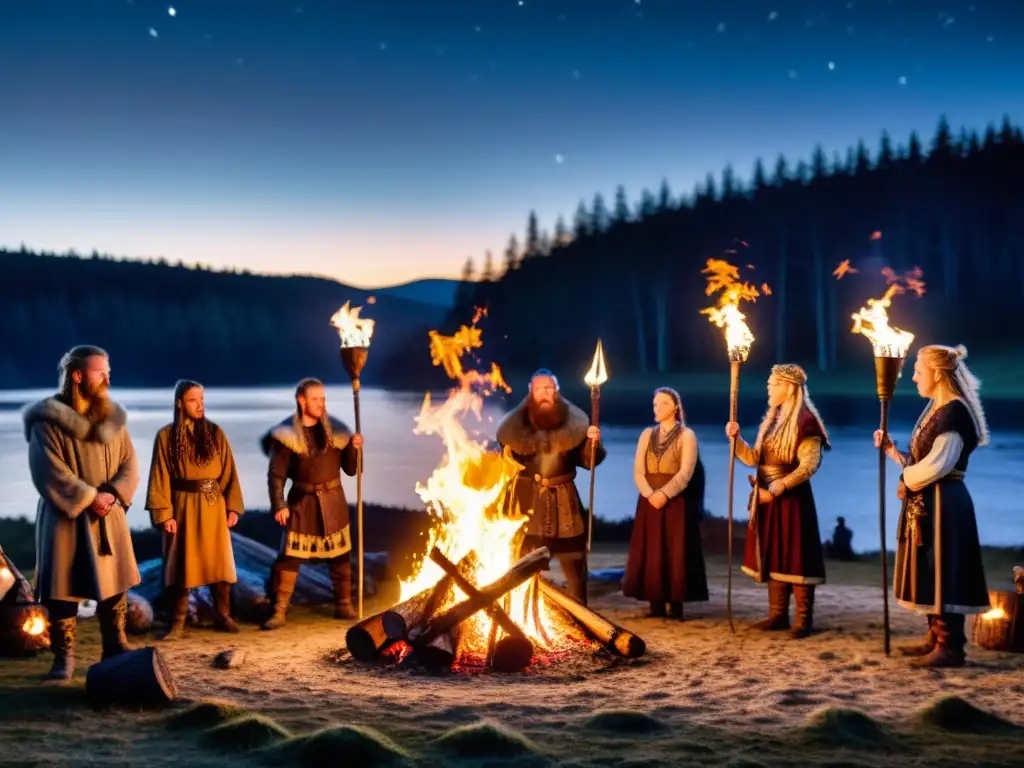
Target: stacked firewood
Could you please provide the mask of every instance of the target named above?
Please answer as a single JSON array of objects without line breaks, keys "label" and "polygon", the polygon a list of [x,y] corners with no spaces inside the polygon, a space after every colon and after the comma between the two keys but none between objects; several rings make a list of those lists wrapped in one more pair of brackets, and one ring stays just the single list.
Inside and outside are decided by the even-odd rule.
[{"label": "stacked firewood", "polygon": [[[532,604],[538,613],[542,601],[585,635],[619,656],[634,658],[644,654],[645,646],[641,639],[600,616],[542,579],[539,574],[548,567],[551,554],[545,547],[532,552],[513,565],[503,576],[486,586],[478,587],[470,582],[470,575],[476,571],[478,562],[475,552],[471,552],[454,565],[435,547],[429,557],[446,573],[436,584],[400,604],[366,619],[349,629],[346,638],[347,646],[353,657],[361,661],[376,661],[394,647],[403,647],[407,659],[431,669],[451,668],[455,663],[465,622],[480,611],[485,611],[492,620],[492,629],[487,647],[486,664],[495,671],[512,672],[524,669],[534,657],[534,644],[508,614],[502,604],[511,591],[532,579]],[[448,608],[453,588],[457,588],[466,597]]]}]

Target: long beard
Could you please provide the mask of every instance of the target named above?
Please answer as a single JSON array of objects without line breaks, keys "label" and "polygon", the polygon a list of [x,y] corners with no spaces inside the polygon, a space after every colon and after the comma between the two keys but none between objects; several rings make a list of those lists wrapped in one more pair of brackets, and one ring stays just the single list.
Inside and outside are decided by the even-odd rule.
[{"label": "long beard", "polygon": [[556,397],[554,401],[550,403],[546,402],[540,403],[532,399],[528,402],[527,409],[530,422],[536,429],[548,431],[562,427],[566,420],[568,409],[565,403],[560,397]]},{"label": "long beard", "polygon": [[109,389],[104,383],[92,387],[84,379],[77,387],[77,393],[80,398],[89,404],[83,416],[92,424],[98,424],[104,422],[111,414],[113,410],[113,404],[109,397]]},{"label": "long beard", "polygon": [[[176,420],[174,455],[180,467],[184,468],[188,462],[192,462],[201,467],[209,464],[216,450],[213,427],[205,417],[192,421],[179,416]],[[192,425],[190,430],[189,423]]]}]

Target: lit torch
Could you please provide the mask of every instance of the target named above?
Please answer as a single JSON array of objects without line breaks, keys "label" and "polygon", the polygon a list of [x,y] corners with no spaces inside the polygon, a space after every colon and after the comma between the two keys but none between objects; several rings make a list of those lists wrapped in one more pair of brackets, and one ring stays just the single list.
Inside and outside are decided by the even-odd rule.
[{"label": "lit torch", "polygon": [[[337,328],[341,343],[340,354],[342,363],[352,382],[353,400],[355,420],[355,433],[361,434],[361,425],[359,400],[360,386],[360,374],[366,363],[374,325],[374,320],[359,317],[360,307],[350,308],[348,301],[331,317],[331,324]],[[363,619],[364,574],[362,468],[363,461],[362,448],[357,450],[357,471],[356,475],[357,489],[358,591],[358,610],[359,620]]]},{"label": "lit torch", "polygon": [[[600,394],[600,388],[608,379],[604,358],[602,341],[598,340],[592,364],[584,378],[585,383],[590,387],[591,411],[591,424],[595,427],[599,425]],[[590,440],[591,459],[589,489],[587,553],[591,550],[593,528],[594,524],[594,500],[596,461],[597,440]]]},{"label": "lit torch", "polygon": [[[725,330],[727,357],[730,364],[730,422],[738,421],[738,397],[740,365],[746,361],[755,338],[745,322],[745,316],[739,309],[740,301],[755,301],[760,294],[757,288],[745,282],[740,282],[738,269],[724,260],[708,259],[703,273],[707,275],[706,295],[710,296],[720,291],[717,306],[700,310],[717,326]],[[735,632],[731,608],[733,545],[733,509],[736,438],[731,438],[730,443],[730,455],[728,485],[728,566],[727,611],[730,631]],[[765,294],[770,292],[767,285],[761,287]]]},{"label": "lit torch", "polygon": [[[889,325],[887,313],[892,297],[907,290],[891,270],[885,268],[883,272],[890,284],[882,298],[868,300],[867,305],[851,316],[854,324],[851,332],[861,334],[868,338],[873,348],[876,379],[876,392],[880,402],[880,429],[882,437],[879,449],[879,522],[884,612],[884,653],[890,656],[890,631],[887,581],[888,577],[886,542],[886,518],[885,485],[886,463],[885,447],[888,436],[888,421],[889,405],[914,335]],[[905,280],[908,287],[919,295],[923,293],[924,285],[920,278],[920,270],[915,270]]]}]

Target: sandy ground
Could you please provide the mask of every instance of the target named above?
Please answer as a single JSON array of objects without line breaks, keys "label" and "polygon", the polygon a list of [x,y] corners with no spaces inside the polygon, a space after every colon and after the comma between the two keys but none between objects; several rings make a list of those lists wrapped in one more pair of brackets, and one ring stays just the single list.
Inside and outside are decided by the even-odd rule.
[{"label": "sandy ground", "polygon": [[[93,713],[83,706],[80,681],[63,689],[39,689],[32,678],[46,670],[48,659],[1,663],[9,668],[0,680],[0,763],[7,765],[162,765],[185,760],[191,765],[213,765],[256,760],[294,764],[376,765],[388,754],[421,765],[536,765],[553,763],[578,766],[937,765],[1024,765],[1024,655],[995,653],[968,646],[968,666],[952,671],[911,670],[899,656],[882,654],[880,588],[863,585],[855,572],[842,573],[818,590],[816,622],[821,632],[803,641],[747,629],[766,610],[766,592],[742,575],[735,576],[733,599],[736,633],[730,633],[725,617],[725,577],[721,562],[710,562],[711,602],[688,606],[686,622],[645,618],[646,607],[612,592],[593,598],[591,606],[640,635],[649,645],[645,657],[628,663],[597,655],[539,665],[515,675],[428,672],[360,665],[343,652],[346,623],[333,621],[325,609],[293,610],[289,626],[274,633],[248,627],[235,637],[195,629],[187,640],[162,646],[186,703],[217,698],[271,719],[269,740],[334,728],[318,749],[272,747],[247,753],[212,747],[206,724],[184,731],[167,730],[168,713]],[[923,619],[892,608],[894,646],[922,633]],[[224,671],[211,668],[213,655],[231,646],[247,650],[244,666]],[[92,622],[86,624],[85,665],[98,655]],[[622,563],[621,554],[595,557],[594,569]],[[349,724],[369,731],[336,730]]]}]

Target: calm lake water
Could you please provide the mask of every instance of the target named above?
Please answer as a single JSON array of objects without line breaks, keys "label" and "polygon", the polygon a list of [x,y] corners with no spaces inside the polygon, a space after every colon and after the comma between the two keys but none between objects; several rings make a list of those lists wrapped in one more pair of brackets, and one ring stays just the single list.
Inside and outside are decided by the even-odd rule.
[{"label": "calm lake water", "polygon": [[[427,479],[440,460],[443,447],[438,437],[412,434],[422,399],[422,393],[398,393],[367,389],[361,396],[362,420],[366,437],[364,491],[366,500],[385,505],[420,506],[414,484]],[[823,538],[829,537],[837,516],[843,515],[854,532],[854,547],[859,550],[877,549],[879,541],[877,515],[877,454],[871,446],[872,423],[859,428],[847,427],[831,431],[833,447],[814,481]],[[207,415],[226,430],[238,463],[246,506],[251,509],[267,507],[266,460],[258,445],[260,435],[290,413],[294,401],[291,388],[209,389],[206,394]],[[982,543],[996,545],[1024,545],[1024,519],[1020,511],[1018,484],[1024,464],[1024,433],[995,433],[991,445],[974,453],[967,480],[976,504]],[[19,410],[22,405],[51,393],[44,391],[0,391],[0,517],[34,517],[37,495],[28,475],[26,447]],[[602,432],[609,456],[596,472],[595,512],[608,520],[632,517],[636,498],[631,466],[641,425],[603,425]],[[138,452],[143,478],[147,477],[153,440],[157,430],[171,419],[170,390],[118,389],[111,393],[129,411],[129,428]],[[721,424],[695,425],[708,478],[706,505],[712,514],[724,516],[727,508],[728,446]],[[481,439],[489,439],[506,406],[496,401],[486,405],[481,423],[468,416],[467,427]],[[352,424],[351,390],[347,387],[328,388],[328,408],[345,422]],[[898,508],[895,496],[897,469],[891,463],[887,472],[889,491],[887,545],[892,549]],[[749,489],[746,467],[737,467],[735,516],[743,518]],[[133,528],[150,525],[144,508],[145,479],[128,514]],[[898,442],[905,445],[911,424],[895,424],[892,430]],[[588,491],[589,475],[581,471],[576,482],[585,500]],[[343,479],[349,500],[355,500],[355,479]],[[745,433],[752,437],[756,424],[745,425]]]}]

